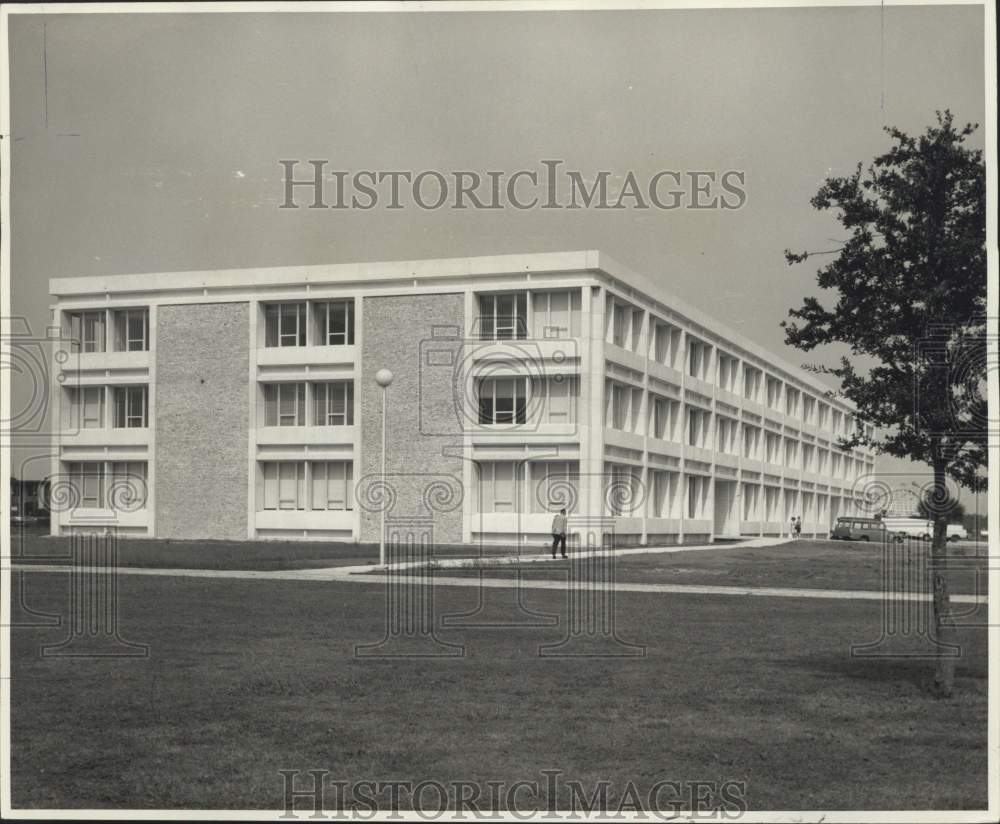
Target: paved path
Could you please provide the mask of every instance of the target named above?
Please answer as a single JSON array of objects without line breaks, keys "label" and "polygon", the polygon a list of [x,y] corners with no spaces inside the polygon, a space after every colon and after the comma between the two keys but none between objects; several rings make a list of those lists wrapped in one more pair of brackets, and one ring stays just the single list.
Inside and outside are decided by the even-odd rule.
[{"label": "paved path", "polygon": [[[879,590],[840,590],[776,587],[750,587],[624,582],[615,582],[615,592],[631,592],[796,598],[880,601],[887,598],[898,601],[930,601],[930,595],[910,593],[884,593]],[[327,582],[341,582],[373,586],[385,586],[387,575],[374,571],[372,566],[282,571],[214,570],[136,568],[123,567],[116,570],[119,574],[174,577]],[[483,576],[447,577],[436,573],[432,576],[401,578],[413,585],[433,585],[438,586],[575,590],[593,591],[597,588],[593,583],[562,580],[520,580],[516,578],[491,578]],[[25,572],[71,572],[74,568],[64,565],[14,565],[12,569]],[[986,604],[988,596],[953,594],[950,599],[957,604]],[[107,575],[111,570],[105,567],[83,567],[78,570]],[[402,579],[394,577],[397,586]]]}]

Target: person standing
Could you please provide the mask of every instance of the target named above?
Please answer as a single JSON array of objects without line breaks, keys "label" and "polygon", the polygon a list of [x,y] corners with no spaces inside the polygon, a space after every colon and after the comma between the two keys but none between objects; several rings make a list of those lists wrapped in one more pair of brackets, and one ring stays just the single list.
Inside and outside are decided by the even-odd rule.
[{"label": "person standing", "polygon": [[801,538],[802,524],[801,517],[796,517],[794,527],[794,532],[795,538]]},{"label": "person standing", "polygon": [[566,509],[561,509],[558,514],[554,516],[551,529],[553,537],[552,550],[552,558],[556,558],[557,547],[561,546],[562,557],[567,559],[566,544]]}]

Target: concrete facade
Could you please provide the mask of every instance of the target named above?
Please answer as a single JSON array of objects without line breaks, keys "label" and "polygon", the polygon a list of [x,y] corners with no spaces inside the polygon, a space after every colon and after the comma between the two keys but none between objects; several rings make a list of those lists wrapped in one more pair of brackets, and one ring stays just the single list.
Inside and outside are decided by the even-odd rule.
[{"label": "concrete facade", "polygon": [[[396,375],[388,396],[386,468],[396,499],[391,516],[432,522],[434,541],[536,545],[546,538],[554,509],[609,525],[619,544],[679,544],[730,536],[786,534],[793,516],[802,517],[804,535],[826,535],[838,516],[863,513],[865,486],[875,472],[871,451],[838,445],[860,426],[850,405],[827,395],[827,387],[801,368],[762,348],[599,252],[587,252],[52,280],[53,323],[81,344],[77,360],[54,363],[52,392],[62,428],[54,437],[53,477],[67,476],[76,506],[53,515],[55,535],[111,526],[131,534],[176,538],[228,537],[376,542],[383,515],[369,493],[381,467],[381,393],[373,374],[385,366]],[[109,492],[124,474],[142,480],[139,506],[120,509]]]},{"label": "concrete facade", "polygon": [[249,310],[244,302],[161,307],[159,314],[156,365],[156,404],[152,418],[157,432],[155,482],[157,501],[155,535],[174,538],[240,539],[246,537],[248,468],[246,459],[249,418],[247,402],[249,349]]}]

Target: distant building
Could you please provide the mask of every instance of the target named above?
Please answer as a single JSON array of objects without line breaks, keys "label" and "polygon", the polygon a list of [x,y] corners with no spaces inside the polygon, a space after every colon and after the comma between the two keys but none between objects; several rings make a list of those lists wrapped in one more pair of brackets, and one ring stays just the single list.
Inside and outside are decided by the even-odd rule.
[{"label": "distant building", "polygon": [[384,366],[396,373],[387,395],[386,464],[397,515],[435,510],[435,540],[441,543],[543,541],[555,509],[606,520],[622,543],[676,543],[785,532],[792,516],[801,516],[804,534],[826,534],[838,515],[859,513],[863,499],[857,480],[873,473],[873,455],[866,449],[840,450],[835,443],[858,427],[850,404],[827,397],[825,385],[596,251],[456,259],[61,279],[51,281],[54,325],[79,344],[79,355],[56,365],[53,381],[57,419],[52,498],[63,502],[50,527],[56,535],[113,524],[122,532],[169,538],[290,538],[377,541],[381,525],[372,486],[381,465],[381,389],[372,378]]}]

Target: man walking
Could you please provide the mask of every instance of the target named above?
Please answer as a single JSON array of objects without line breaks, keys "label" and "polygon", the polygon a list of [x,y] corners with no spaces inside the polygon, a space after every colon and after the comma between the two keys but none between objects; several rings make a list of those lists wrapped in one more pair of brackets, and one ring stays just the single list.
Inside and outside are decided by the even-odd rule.
[{"label": "man walking", "polygon": [[554,516],[551,530],[553,535],[552,552],[553,560],[556,556],[557,546],[561,546],[562,557],[567,559],[566,544],[566,509],[561,509],[558,514]]}]

